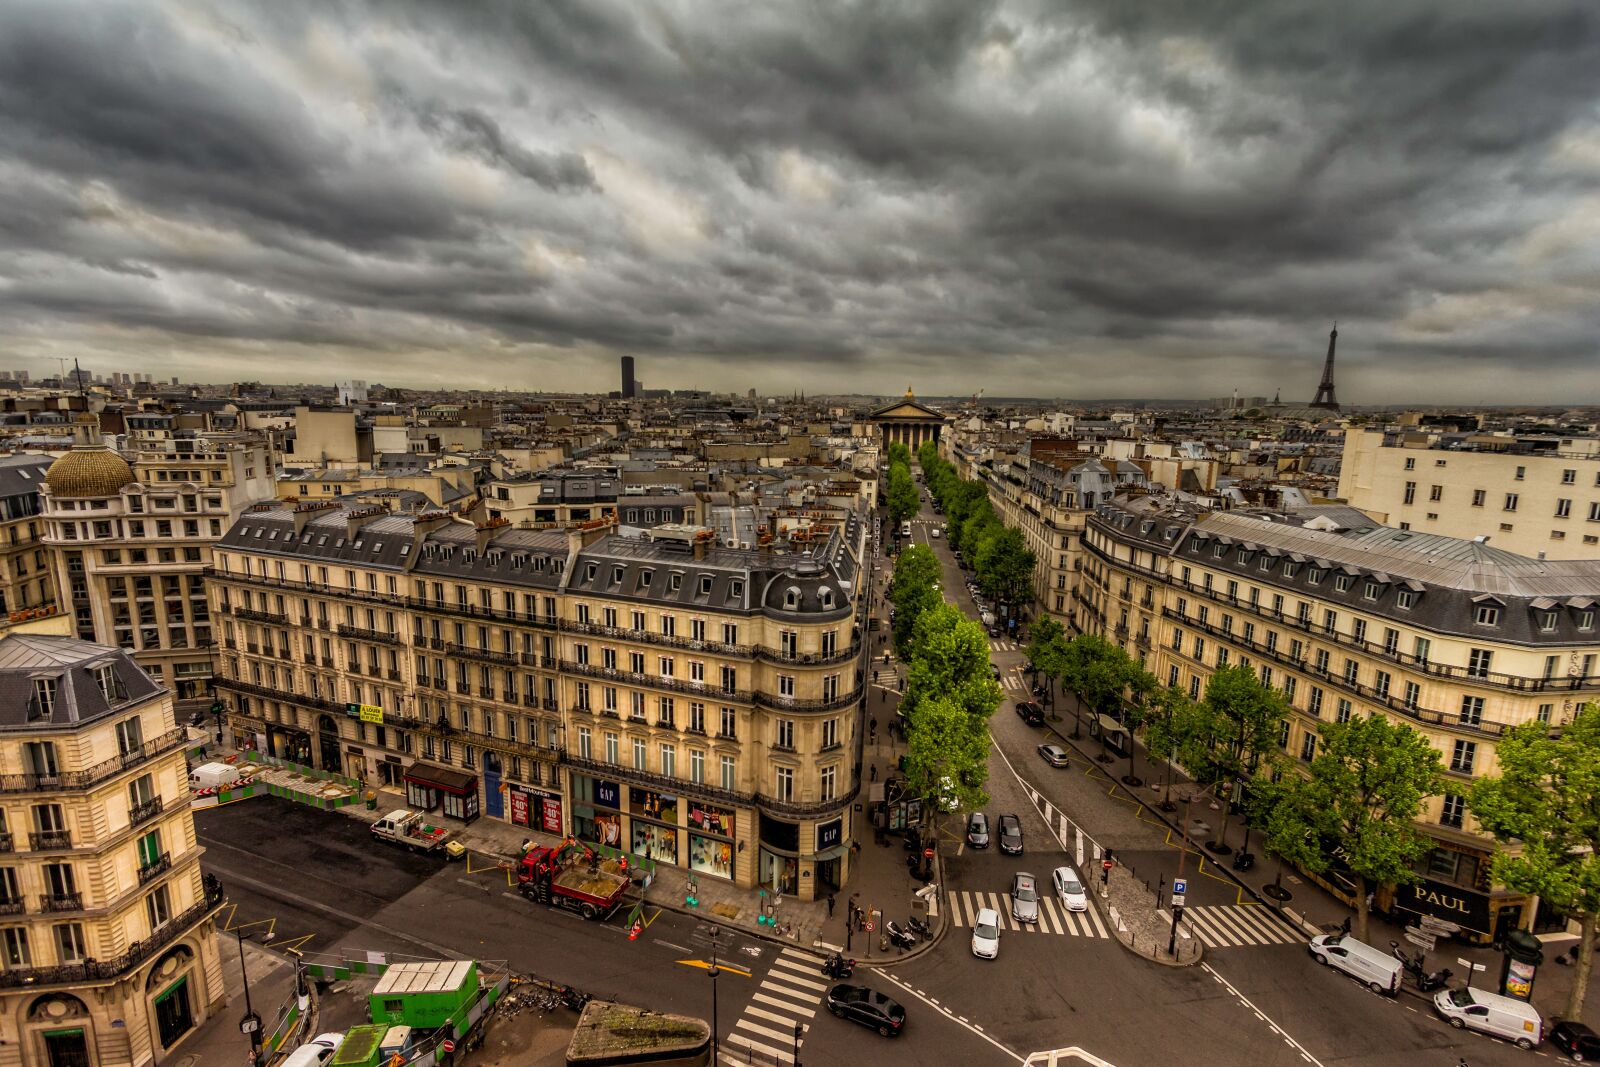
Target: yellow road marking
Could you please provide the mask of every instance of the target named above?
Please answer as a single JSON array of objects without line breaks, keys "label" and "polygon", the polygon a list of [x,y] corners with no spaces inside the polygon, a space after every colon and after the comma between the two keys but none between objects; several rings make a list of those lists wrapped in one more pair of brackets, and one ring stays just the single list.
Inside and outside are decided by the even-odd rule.
[{"label": "yellow road marking", "polygon": [[[747,978],[753,977],[751,972],[737,966],[720,961],[715,964],[719,972],[728,971]],[[695,959],[691,960],[682,960],[674,961],[678,964],[705,970],[709,970],[713,964],[702,960]]]}]

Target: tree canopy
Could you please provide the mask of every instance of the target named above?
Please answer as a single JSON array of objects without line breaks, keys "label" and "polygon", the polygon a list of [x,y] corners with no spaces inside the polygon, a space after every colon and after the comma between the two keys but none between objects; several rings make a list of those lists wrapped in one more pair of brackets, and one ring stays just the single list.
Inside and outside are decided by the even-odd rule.
[{"label": "tree canopy", "polygon": [[1492,862],[1492,879],[1514,889],[1539,895],[1545,904],[1562,913],[1578,916],[1583,929],[1566,1018],[1580,1018],[1593,960],[1597,918],[1600,914],[1600,706],[1592,703],[1582,707],[1556,737],[1545,723],[1531,722],[1510,730],[1500,741],[1496,751],[1500,774],[1475,781],[1469,795],[1469,809],[1482,827],[1502,843],[1519,847],[1497,852]]}]

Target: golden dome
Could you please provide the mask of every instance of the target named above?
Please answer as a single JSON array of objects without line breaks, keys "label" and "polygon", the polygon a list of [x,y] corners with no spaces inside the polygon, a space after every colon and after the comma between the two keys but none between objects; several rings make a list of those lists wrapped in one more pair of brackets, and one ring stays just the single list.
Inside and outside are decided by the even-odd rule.
[{"label": "golden dome", "polygon": [[119,455],[104,445],[84,446],[79,444],[51,464],[45,474],[46,482],[55,497],[88,498],[114,496],[124,486],[136,480],[132,467]]}]

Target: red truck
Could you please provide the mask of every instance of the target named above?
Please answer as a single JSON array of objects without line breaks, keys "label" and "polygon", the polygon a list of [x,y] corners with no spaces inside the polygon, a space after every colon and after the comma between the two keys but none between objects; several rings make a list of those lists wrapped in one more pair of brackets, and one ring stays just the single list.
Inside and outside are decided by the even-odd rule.
[{"label": "red truck", "polygon": [[577,911],[586,919],[605,919],[616,911],[632,881],[625,865],[618,861],[602,859],[586,846],[569,843],[558,848],[534,847],[524,853],[518,871],[519,890],[526,897],[551,906]]}]

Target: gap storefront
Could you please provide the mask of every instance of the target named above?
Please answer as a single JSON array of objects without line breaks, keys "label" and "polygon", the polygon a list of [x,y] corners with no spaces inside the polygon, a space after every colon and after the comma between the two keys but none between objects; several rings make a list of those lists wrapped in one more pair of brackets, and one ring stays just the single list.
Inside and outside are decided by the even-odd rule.
[{"label": "gap storefront", "polygon": [[695,873],[734,881],[739,848],[736,840],[737,820],[736,810],[676,794],[573,773],[569,777],[571,792],[571,834],[584,841],[619,848],[656,863],[686,868]]}]

